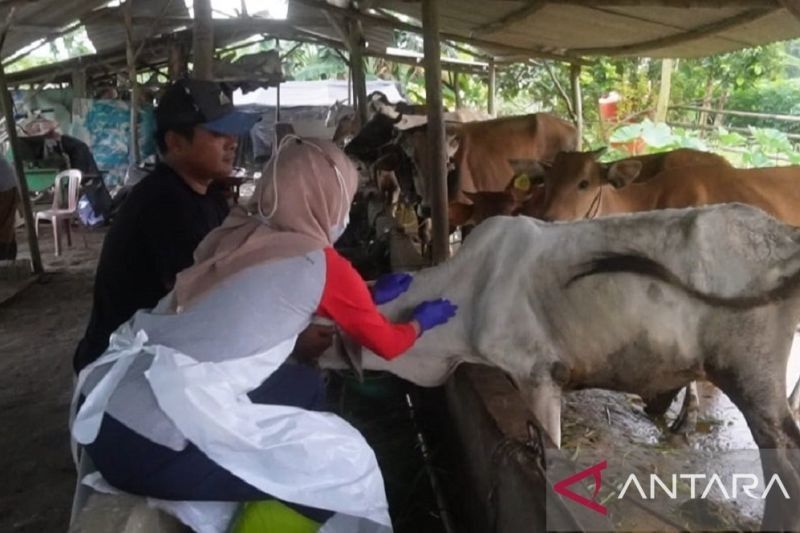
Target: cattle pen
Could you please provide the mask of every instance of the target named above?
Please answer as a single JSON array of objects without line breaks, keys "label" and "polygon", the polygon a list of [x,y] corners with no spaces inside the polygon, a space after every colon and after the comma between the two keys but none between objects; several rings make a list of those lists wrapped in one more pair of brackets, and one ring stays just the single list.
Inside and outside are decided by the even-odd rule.
[{"label": "cattle pen", "polygon": [[[329,47],[349,66],[348,96],[363,126],[370,110],[364,62],[374,57],[419,67],[425,70],[427,162],[429,168],[431,237],[429,257],[416,253],[407,236],[386,229],[381,266],[371,274],[417,269],[447,261],[452,249],[448,215],[448,129],[442,91],[443,71],[479,76],[487,83],[487,114],[496,116],[497,71],[514,64],[553,60],[569,66],[571,86],[560,95],[568,100],[580,150],[584,130],[581,70],[599,56],[670,58],[703,57],[800,36],[800,0],[583,0],[490,2],[475,0],[286,0],[286,17],[250,15],[244,0],[234,16],[213,17],[212,0],[176,1],[132,0],[117,2],[36,0],[0,2],[5,22],[0,31],[0,89],[6,125],[12,124],[24,90],[29,101],[46,88],[69,89],[76,99],[90,100],[90,91],[119,83],[135,103],[120,108],[132,118],[126,126],[130,168],[140,164],[138,96],[148,75],[177,79],[189,73],[200,79],[217,79],[213,64],[245,38],[308,43]],[[363,433],[376,451],[386,478],[395,531],[467,532],[711,530],[757,529],[763,505],[736,509],[720,504],[700,519],[690,510],[639,503],[616,507],[611,492],[601,492],[599,484],[572,487],[580,500],[601,503],[612,511],[600,514],[590,506],[554,496],[557,484],[604,455],[622,455],[635,448],[642,463],[654,464],[698,447],[720,453],[754,446],[744,418],[720,392],[701,387],[701,397],[713,414],[699,420],[699,435],[691,445],[645,415],[645,405],[633,395],[596,390],[572,392],[564,398],[562,448],[558,450],[534,415],[531,403],[500,369],[463,363],[442,388],[424,389],[383,373],[361,376],[348,372],[331,372],[328,393],[338,412]],[[37,416],[52,415],[54,427],[0,448],[9,450],[12,474],[49,484],[43,468],[59,469],[56,487],[67,495],[40,488],[44,497],[17,479],[2,499],[10,508],[0,527],[12,531],[61,531],[99,533],[124,524],[126,533],[184,531],[183,527],[143,504],[143,498],[120,499],[83,494],[67,527],[74,477],[67,454],[66,416],[71,374],[72,339],[59,338],[58,365],[33,361],[28,367],[14,362],[30,354],[44,361],[47,349],[9,341],[4,408],[7,423],[20,425]],[[66,274],[79,276],[81,292],[88,293],[102,235],[86,232],[93,249],[68,251],[63,259],[42,258],[52,251],[34,232],[34,211],[22,158],[15,162],[25,224],[17,233],[24,240],[17,265],[0,265],[0,330],[10,338],[25,325],[13,317],[19,306],[33,322],[38,311],[26,308],[28,300],[47,307],[47,282],[63,289]],[[94,44],[95,53],[33,68],[12,68],[36,48],[82,28]],[[282,71],[254,76],[239,73],[224,80],[234,84],[250,83],[277,89],[275,136],[280,139]],[[394,32],[422,35],[423,51],[406,55],[391,46]],[[65,443],[41,467],[26,459],[25,445],[53,448],[52,439]],[[29,405],[37,390],[48,385],[62,389],[47,396],[47,405]],[[447,58],[442,46],[469,51],[471,61]],[[4,136],[15,154],[23,150],[13,126]],[[48,517],[41,504],[47,497],[66,508]],[[800,353],[793,353],[788,382],[798,379]],[[59,317],[58,325],[76,336],[81,326]],[[41,344],[36,331],[28,331],[26,343]],[[54,365],[58,376],[43,378],[23,372],[49,373]],[[681,459],[703,461],[701,454],[687,453]],[[396,223],[384,217],[372,217],[388,227]],[[31,277],[18,276],[21,260]],[[669,419],[679,416],[674,405],[667,413]],[[27,386],[16,394],[21,374]],[[617,491],[624,480],[610,477]],[[54,305],[65,316],[75,311]],[[503,320],[515,320],[513,308]]]}]

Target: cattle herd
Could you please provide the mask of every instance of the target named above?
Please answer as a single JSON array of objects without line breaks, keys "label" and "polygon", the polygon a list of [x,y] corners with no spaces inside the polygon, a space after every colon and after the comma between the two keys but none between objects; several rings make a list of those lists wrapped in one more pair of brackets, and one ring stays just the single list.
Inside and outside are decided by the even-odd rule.
[{"label": "cattle herd", "polygon": [[[546,113],[448,124],[448,216],[451,229],[475,227],[452,258],[440,265],[417,272],[410,291],[381,308],[389,317],[403,320],[416,302],[445,296],[460,307],[453,323],[424,335],[407,355],[389,363],[364,351],[360,355],[363,368],[389,371],[425,387],[441,384],[460,362],[487,364],[504,370],[519,388],[543,429],[559,444],[561,396],[564,391],[595,387],[641,394],[651,413],[663,413],[681,388],[688,387],[678,429],[689,432],[697,416],[693,380],[707,379],[728,395],[744,415],[759,448],[779,451],[763,468],[778,472],[794,498],[800,497],[800,466],[788,451],[800,449],[800,430],[794,418],[800,408],[800,386],[795,386],[788,401],[785,379],[789,355],[800,313],[800,167],[737,169],[717,155],[688,149],[599,163],[600,152],[577,152],[578,133],[571,123]],[[407,114],[420,111],[397,108],[378,95],[371,98],[372,116],[343,148],[364,169],[363,190],[377,197],[388,214],[413,211],[424,229],[430,198],[428,160],[424,121],[408,121]],[[800,508],[782,498],[767,498],[764,527],[800,531]],[[341,365],[334,352],[323,357],[324,366]],[[413,235],[423,251],[428,241],[423,231]]]}]

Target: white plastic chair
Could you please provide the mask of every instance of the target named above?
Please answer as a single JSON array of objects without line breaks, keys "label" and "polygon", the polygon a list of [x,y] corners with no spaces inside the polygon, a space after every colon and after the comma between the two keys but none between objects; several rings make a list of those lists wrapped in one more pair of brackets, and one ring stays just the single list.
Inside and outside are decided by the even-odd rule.
[{"label": "white plastic chair", "polygon": [[[68,169],[57,174],[54,181],[55,187],[53,203],[51,209],[37,212],[35,218],[35,230],[38,239],[39,231],[39,224],[41,220],[49,221],[53,227],[55,255],[59,257],[61,250],[60,226],[65,227],[68,245],[72,245],[70,227],[72,220],[78,218],[77,209],[82,175],[80,171],[75,169]],[[65,199],[63,195],[63,184],[64,180],[68,180],[67,195]]]}]

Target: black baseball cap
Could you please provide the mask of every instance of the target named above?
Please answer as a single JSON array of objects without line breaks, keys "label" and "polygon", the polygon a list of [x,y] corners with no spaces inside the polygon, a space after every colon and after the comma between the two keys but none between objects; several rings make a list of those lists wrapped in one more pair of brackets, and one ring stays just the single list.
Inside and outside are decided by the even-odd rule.
[{"label": "black baseball cap", "polygon": [[257,114],[241,112],[236,110],[232,102],[231,94],[219,82],[189,79],[182,79],[169,86],[161,98],[155,113],[157,128],[163,132],[178,127],[189,127],[198,125],[213,132],[237,136],[247,133],[261,117]]}]

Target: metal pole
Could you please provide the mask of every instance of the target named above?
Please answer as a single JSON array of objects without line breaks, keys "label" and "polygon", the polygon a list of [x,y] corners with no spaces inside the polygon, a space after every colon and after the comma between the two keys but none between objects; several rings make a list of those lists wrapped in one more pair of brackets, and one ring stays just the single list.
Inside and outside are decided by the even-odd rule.
[{"label": "metal pole", "polygon": [[214,41],[211,0],[193,0],[194,14],[193,51],[192,57],[193,65],[193,78],[204,80],[209,80],[213,79],[213,65]]},{"label": "metal pole", "polygon": [[570,70],[572,90],[573,107],[576,119],[576,127],[578,131],[578,141],[576,149],[581,151],[582,147],[583,132],[584,126],[583,122],[582,101],[582,97],[580,81],[581,65],[577,64],[572,64]]},{"label": "metal pole", "polygon": [[489,64],[488,94],[487,111],[491,116],[495,116],[496,112],[495,108],[496,90],[496,67],[494,59],[490,59]]},{"label": "metal pole", "polygon": [[434,264],[444,261],[449,256],[449,238],[446,155],[445,146],[445,132],[442,99],[439,23],[439,6],[437,0],[423,0],[422,7],[427,115],[427,130],[431,167],[430,183],[432,218],[432,259]]},{"label": "metal pole", "polygon": [[0,92],[2,92],[2,104],[8,137],[14,156],[14,162],[17,178],[18,190],[21,197],[21,202],[33,268],[35,274],[42,274],[44,271],[34,224],[33,211],[30,201],[30,196],[21,156],[22,152],[19,148],[19,144],[13,110],[13,102],[7,84],[4,66],[0,62]]}]

